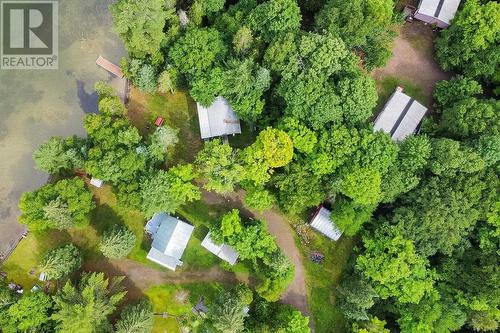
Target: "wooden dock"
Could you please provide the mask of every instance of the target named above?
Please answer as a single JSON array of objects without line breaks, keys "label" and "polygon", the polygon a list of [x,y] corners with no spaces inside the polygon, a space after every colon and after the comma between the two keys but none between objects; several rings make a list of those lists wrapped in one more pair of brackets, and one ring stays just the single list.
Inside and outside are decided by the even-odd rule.
[{"label": "wooden dock", "polygon": [[96,64],[119,78],[123,78],[124,74],[120,67],[114,64],[101,56],[99,56],[96,61]]}]

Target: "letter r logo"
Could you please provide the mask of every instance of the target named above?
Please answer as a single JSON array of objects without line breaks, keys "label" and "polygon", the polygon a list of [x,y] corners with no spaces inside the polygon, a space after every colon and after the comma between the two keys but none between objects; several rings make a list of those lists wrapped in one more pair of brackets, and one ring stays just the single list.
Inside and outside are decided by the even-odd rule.
[{"label": "letter r logo", "polygon": [[53,54],[54,40],[58,36],[54,36],[54,10],[55,4],[51,1],[2,1],[1,28],[2,26],[2,54],[7,55],[48,55]]}]

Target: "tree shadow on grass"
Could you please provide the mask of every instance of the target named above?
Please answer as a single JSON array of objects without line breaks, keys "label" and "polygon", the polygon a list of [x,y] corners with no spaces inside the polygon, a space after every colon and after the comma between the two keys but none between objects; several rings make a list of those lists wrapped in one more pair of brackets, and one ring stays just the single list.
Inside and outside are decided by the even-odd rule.
[{"label": "tree shadow on grass", "polygon": [[125,299],[125,303],[133,302],[144,298],[145,296],[142,290],[131,280],[127,276],[127,272],[120,270],[115,264],[114,266],[112,261],[104,257],[100,259],[93,261],[88,261],[84,263],[83,270],[93,272],[102,272],[109,278],[117,276],[121,276],[125,277],[121,285],[127,292]]},{"label": "tree shadow on grass", "polygon": [[99,235],[101,235],[115,225],[125,226],[123,218],[116,213],[108,204],[97,205],[92,214],[92,223]]},{"label": "tree shadow on grass", "polygon": [[203,240],[208,233],[209,232],[209,228],[208,227],[204,225],[200,225],[195,228],[193,232],[193,236],[197,239],[201,241],[203,241]]}]

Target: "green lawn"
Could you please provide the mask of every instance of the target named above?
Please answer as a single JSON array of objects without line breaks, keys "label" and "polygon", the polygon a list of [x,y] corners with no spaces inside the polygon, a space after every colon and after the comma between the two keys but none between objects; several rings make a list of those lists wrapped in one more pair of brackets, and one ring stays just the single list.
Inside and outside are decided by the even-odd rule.
[{"label": "green lawn", "polygon": [[[336,306],[335,287],[339,282],[342,274],[347,264],[357,240],[354,238],[342,236],[339,241],[333,241],[325,237],[309,228],[307,228],[306,233],[309,244],[296,235],[296,243],[302,255],[303,263],[306,273],[306,282],[308,293],[308,302],[315,328],[315,332],[320,333],[342,333],[348,331],[347,323],[340,311]],[[310,260],[310,254],[314,251],[320,251],[325,257],[324,261],[320,264],[314,263]],[[299,217],[289,217],[289,221],[303,221],[309,219],[306,215]]]},{"label": "green lawn", "polygon": [[225,270],[245,274],[250,274],[251,270],[251,263],[239,261],[236,265],[230,266],[201,246],[201,242],[208,232],[210,227],[217,224],[223,214],[231,208],[219,205],[209,205],[202,201],[197,201],[183,206],[178,212],[181,218],[195,226],[194,231],[187,248],[183,256],[183,260],[185,264],[182,268],[184,270],[197,270],[206,269],[216,265]]},{"label": "green lawn", "polygon": [[[152,303],[154,312],[159,314],[165,312],[173,316],[166,319],[159,315],[155,316],[153,333],[174,332],[179,332],[179,321],[182,322],[182,318],[187,316],[190,317],[194,316],[191,309],[198,301],[202,295],[205,300],[205,305],[209,306],[214,297],[223,289],[223,285],[216,283],[192,283],[188,284],[175,284],[155,286],[148,289],[145,293]],[[182,294],[186,295],[185,301],[180,301]]]},{"label": "green lawn", "polygon": [[404,88],[405,93],[426,105],[430,105],[431,102],[422,89],[414,84],[410,81],[391,76],[383,76],[381,79],[377,80],[377,87],[378,97],[377,106],[374,111],[378,113],[382,108],[396,88],[399,86]]},{"label": "green lawn", "polygon": [[258,131],[250,125],[242,122],[241,125],[242,133],[233,136],[229,136],[229,144],[234,148],[244,148],[252,144],[255,140],[257,135],[258,135]]},{"label": "green lawn", "polygon": [[164,124],[179,130],[179,136],[180,142],[173,148],[167,161],[167,165],[174,165],[181,162],[192,162],[202,146],[197,115],[196,103],[185,91],[178,91],[173,94],[143,94],[136,89],[132,87],[128,108],[128,113],[130,121],[136,126],[143,135],[153,132],[156,127],[154,123],[157,117],[164,117]]},{"label": "green lawn", "polygon": [[123,207],[118,203],[115,195],[112,191],[112,186],[104,186],[101,188],[92,188],[97,205],[96,209],[93,211],[92,224],[97,230],[101,234],[107,229],[113,225],[126,225],[129,229],[133,231],[136,236],[137,240],[134,248],[129,255],[129,258],[141,262],[146,262],[146,256],[149,249],[150,241],[145,237],[144,228],[146,219],[141,212]]},{"label": "green lawn", "polygon": [[138,261],[145,261],[146,252],[143,228],[145,219],[142,214],[119,206],[110,186],[106,185],[100,189],[91,186],[96,202],[96,207],[92,213],[90,226],[82,228],[73,228],[66,231],[51,230],[40,234],[30,233],[18,246],[1,269],[8,273],[8,279],[20,284],[29,289],[36,283],[39,272],[37,268],[44,254],[49,250],[55,247],[72,242],[82,250],[85,261],[93,261],[102,257],[98,247],[100,236],[106,229],[115,224],[125,224],[135,233],[138,240],[135,247],[129,257]]}]

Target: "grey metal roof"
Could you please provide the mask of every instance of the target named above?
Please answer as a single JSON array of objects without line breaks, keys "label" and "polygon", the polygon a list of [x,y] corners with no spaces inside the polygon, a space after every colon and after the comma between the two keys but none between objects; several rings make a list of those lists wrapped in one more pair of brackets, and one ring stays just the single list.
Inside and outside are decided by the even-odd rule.
[{"label": "grey metal roof", "polygon": [[152,219],[146,224],[146,230],[151,233],[153,239],[152,246],[147,258],[175,271],[175,267],[182,264],[180,260],[193,231],[194,227],[186,223],[164,213],[154,214]]},{"label": "grey metal roof", "polygon": [[421,0],[419,4],[418,8],[415,14],[415,18],[433,24],[437,24],[440,28],[445,28],[449,26],[450,22],[454,17],[460,4],[460,0]]},{"label": "grey metal roof", "polygon": [[398,87],[394,93],[393,93],[376,119],[374,125],[374,131],[382,130],[390,135],[393,140],[399,141],[414,133],[427,111],[427,108],[409,96],[402,92],[402,88]]},{"label": "grey metal roof", "polygon": [[210,231],[203,240],[200,246],[202,246],[223,260],[227,262],[231,265],[235,264],[238,258],[238,254],[231,246],[224,244],[218,244],[214,243],[210,236]]},{"label": "grey metal roof", "polygon": [[152,247],[148,253],[147,258],[148,259],[161,265],[175,271],[177,267],[182,265],[182,261],[179,260],[170,256],[166,255],[160,251]]},{"label": "grey metal roof", "polygon": [[90,184],[96,187],[101,188],[103,186],[104,182],[105,181],[92,177],[90,181]]},{"label": "grey metal roof", "polygon": [[342,236],[342,231],[336,226],[334,222],[330,220],[331,212],[323,207],[321,207],[317,212],[309,225],[327,237],[335,241],[336,241]]},{"label": "grey metal roof", "polygon": [[146,232],[152,236],[154,236],[156,233],[161,223],[164,219],[168,218],[168,215],[165,213],[157,213],[148,221],[145,227]]},{"label": "grey metal roof", "polygon": [[229,104],[227,100],[220,96],[219,96],[210,107],[206,108],[197,102],[197,106],[201,138],[204,139],[226,135],[237,134],[241,133],[241,128],[239,119]]}]

